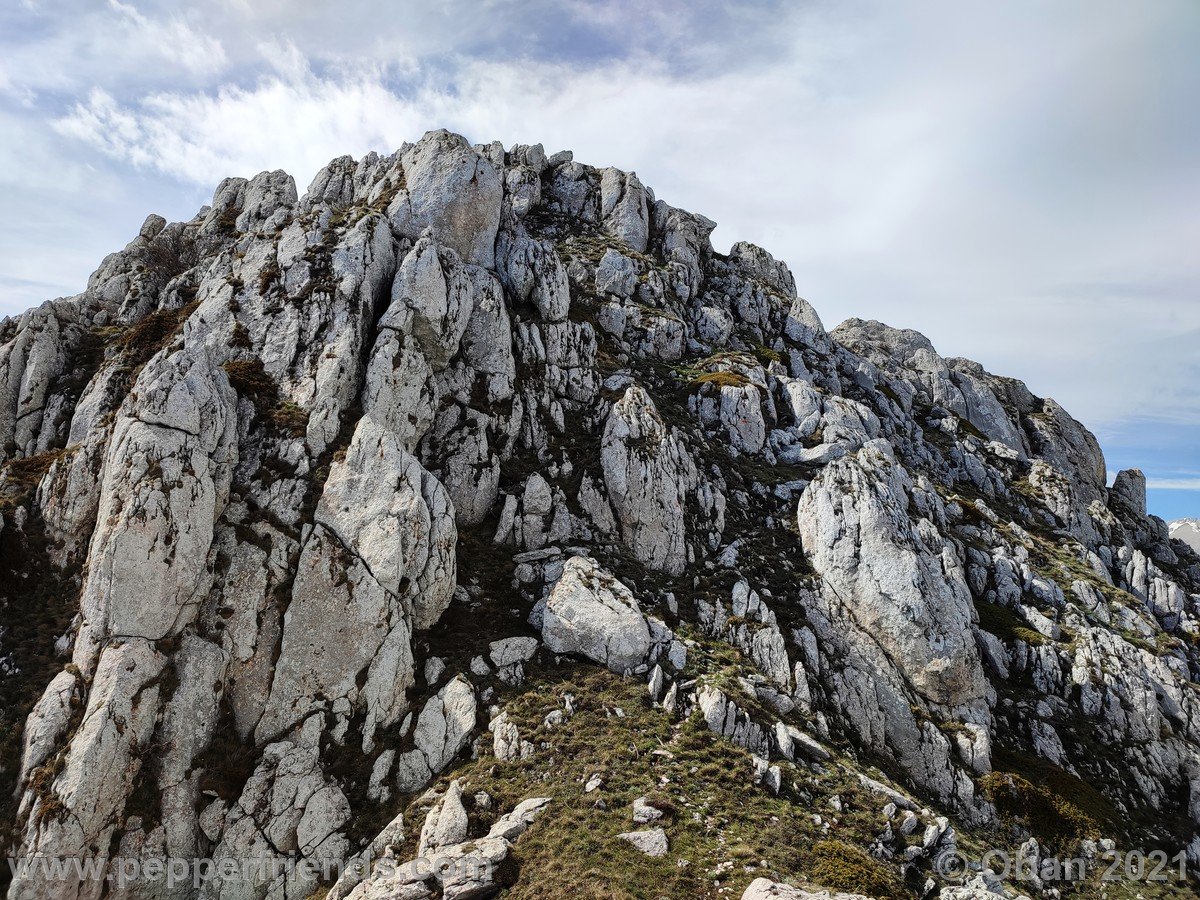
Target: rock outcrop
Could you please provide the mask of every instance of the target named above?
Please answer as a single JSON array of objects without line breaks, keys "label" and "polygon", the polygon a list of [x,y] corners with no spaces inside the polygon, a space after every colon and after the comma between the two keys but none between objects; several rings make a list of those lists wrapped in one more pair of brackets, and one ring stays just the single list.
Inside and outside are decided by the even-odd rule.
[{"label": "rock outcrop", "polygon": [[563,573],[549,594],[542,612],[542,640],[547,648],[555,653],[580,655],[622,674],[643,667],[651,649],[650,629],[631,592],[611,575],[600,570],[593,560],[573,556],[565,565]]},{"label": "rock outcrop", "polygon": [[750,884],[742,896],[742,900],[871,900],[860,894],[832,893],[828,891],[810,891],[771,881],[765,878],[758,878]]},{"label": "rock outcrop", "polygon": [[[1110,487],[1098,441],[1058,405],[967,360],[943,358],[921,334],[854,319],[828,332],[783,263],[748,243],[721,254],[708,242],[715,223],[661,201],[633,173],[593,168],[536,146],[477,145],[442,130],[390,154],[333,160],[302,195],[282,171],[226,180],[192,221],[170,224],[152,215],[128,246],[105,259],[84,290],[0,323],[0,688],[5,838],[21,859],[87,858],[111,875],[120,859],[258,860],[311,873],[287,878],[262,872],[168,890],[143,882],[125,888],[125,898],[265,900],[331,888],[332,898],[489,896],[523,876],[510,854],[519,835],[584,803],[602,819],[611,854],[685,878],[689,864],[675,847],[699,847],[729,823],[703,805],[656,805],[651,791],[683,790],[680,773],[617,789],[609,761],[563,785],[558,770],[581,753],[608,750],[602,733],[563,744],[589,700],[556,673],[590,670],[637,689],[636,706],[598,699],[607,722],[644,712],[663,725],[653,746],[633,741],[626,767],[676,759],[680,742],[718,741],[741,761],[745,791],[805,810],[806,841],[875,816],[844,816],[840,794],[812,813],[814,785],[830,773],[886,810],[877,832],[858,836],[864,859],[912,890],[970,897],[988,885],[950,883],[932,865],[960,827],[1065,847],[1029,804],[1049,803],[1074,840],[1175,847],[1200,867],[1200,556],[1146,511],[1145,476],[1128,469]],[[698,873],[695,892],[734,877],[747,898],[826,896],[763,878],[767,862]],[[10,898],[98,898],[104,880],[49,879],[15,869]],[[315,872],[373,855],[411,861],[431,854],[456,863],[435,873],[410,865],[335,879]]]}]

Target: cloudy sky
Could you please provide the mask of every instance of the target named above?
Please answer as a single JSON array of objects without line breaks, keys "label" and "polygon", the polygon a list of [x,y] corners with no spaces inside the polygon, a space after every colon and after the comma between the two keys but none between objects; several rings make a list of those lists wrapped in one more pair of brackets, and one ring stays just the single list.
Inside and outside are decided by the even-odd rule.
[{"label": "cloudy sky", "polygon": [[537,0],[381,2],[298,0],[215,0],[187,5],[145,0],[5,0],[0,15],[0,316],[79,289],[104,254],[125,244],[151,210],[172,219],[190,218],[222,177],[283,167],[303,186],[333,156],[392,149],[434,127],[457,129],[475,141],[542,142],[549,152],[570,147],[581,161],[636,170],[661,198],[719,221],[714,243],[753,240],[787,261],[829,327],[852,315],[922,330],[946,356],[969,356],[1061,402],[1101,437],[1111,469],[1140,464],[1151,479],[1151,509],[1167,518],[1200,514],[1200,8],[1196,0],[1116,0],[746,3]]}]

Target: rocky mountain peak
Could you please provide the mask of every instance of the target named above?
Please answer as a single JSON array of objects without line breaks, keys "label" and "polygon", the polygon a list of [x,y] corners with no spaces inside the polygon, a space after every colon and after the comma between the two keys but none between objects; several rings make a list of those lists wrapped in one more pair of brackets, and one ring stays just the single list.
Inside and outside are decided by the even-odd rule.
[{"label": "rocky mountain peak", "polygon": [[[0,325],[0,679],[6,838],[22,860],[93,859],[102,878],[134,860],[258,861],[238,874],[167,884],[141,874],[113,896],[190,898],[562,896],[605,887],[605,895],[805,897],[822,887],[872,896],[1013,897],[1030,885],[944,870],[937,860],[999,846],[1028,857],[1158,847],[1200,867],[1200,557],[1145,506],[1145,477],[1130,469],[1109,486],[1098,441],[1057,404],[968,360],[943,358],[922,334],[854,318],[828,332],[784,263],[746,242],[717,253],[710,219],[669,206],[632,173],[591,167],[537,145],[479,145],[439,130],[390,154],[332,160],[302,195],[283,171],[227,180],[189,223],[150,216],[132,242],[103,261],[80,295],[50,301]],[[100,898],[105,882],[16,869],[7,893],[13,898]],[[385,857],[405,867],[348,866]]]},{"label": "rocky mountain peak", "polygon": [[1170,535],[1173,539],[1182,541],[1194,550],[1200,553],[1200,520],[1193,518],[1187,518],[1171,522],[1169,526]]}]

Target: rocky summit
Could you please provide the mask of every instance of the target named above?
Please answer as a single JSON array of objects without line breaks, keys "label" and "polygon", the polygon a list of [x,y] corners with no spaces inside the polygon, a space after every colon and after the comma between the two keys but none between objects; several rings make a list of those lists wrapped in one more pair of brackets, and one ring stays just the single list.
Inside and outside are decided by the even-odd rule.
[{"label": "rocky summit", "polygon": [[[661,201],[632,173],[591,167],[535,146],[477,145],[441,130],[389,155],[334,159],[301,195],[283,171],[226,180],[192,221],[171,224],[151,215],[126,248],[105,258],[81,295],[54,300],[0,324],[0,777],[9,898],[247,900],[428,898],[686,898],[1194,896],[1187,868],[1200,866],[1200,557],[1146,510],[1143,474],[1124,470],[1110,486],[1098,441],[1057,404],[968,360],[942,357],[922,334],[856,318],[828,331],[782,262],[747,242],[718,253],[708,241],[714,222]],[[1119,878],[1099,886],[1114,857]]]}]

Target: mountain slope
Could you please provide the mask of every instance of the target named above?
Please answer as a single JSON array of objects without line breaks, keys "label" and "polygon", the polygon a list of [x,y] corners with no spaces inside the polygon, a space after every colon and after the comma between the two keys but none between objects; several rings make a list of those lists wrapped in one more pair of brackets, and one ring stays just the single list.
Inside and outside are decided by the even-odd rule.
[{"label": "mountain slope", "polygon": [[1169,532],[1172,539],[1183,541],[1194,550],[1200,553],[1200,520],[1192,519],[1184,519],[1171,522],[1169,526]]},{"label": "mountain slope", "polygon": [[[282,171],[226,181],[191,223],[150,218],[128,248],[105,259],[83,294],[45,304],[0,328],[4,765],[15,855],[98,860],[101,873],[135,859],[259,860],[252,872],[169,888],[144,877],[123,888],[128,897],[378,897],[735,895],[759,875],[879,896],[979,896],[986,886],[960,887],[939,862],[994,846],[1036,854],[1096,852],[1096,838],[1200,859],[1200,699],[1196,685],[1200,559],[1145,510],[1145,478],[1130,469],[1108,488],[1100,446],[1062,407],[967,360],[941,358],[921,334],[854,319],[828,332],[784,265],[748,243],[715,253],[709,219],[667,206],[632,174],[435,131],[391,156],[333,160],[301,197]],[[9,897],[99,897],[99,882],[17,872]],[[360,853],[454,861],[448,872],[330,873]]]}]

